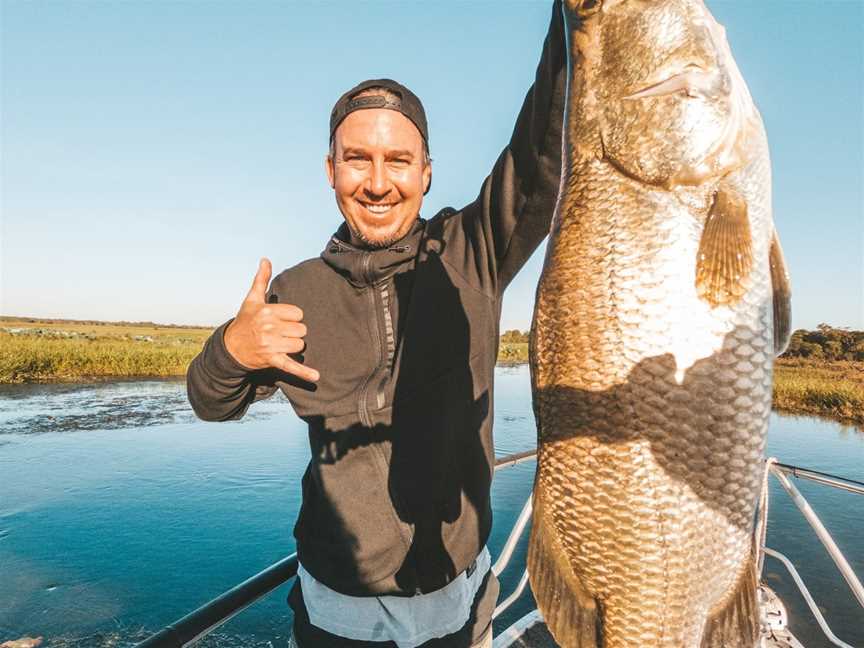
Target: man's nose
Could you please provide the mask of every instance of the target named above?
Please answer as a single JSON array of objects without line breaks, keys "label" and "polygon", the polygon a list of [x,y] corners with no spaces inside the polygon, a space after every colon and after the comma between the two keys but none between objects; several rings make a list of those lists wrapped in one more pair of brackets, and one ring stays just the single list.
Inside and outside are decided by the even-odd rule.
[{"label": "man's nose", "polygon": [[389,180],[385,166],[383,161],[374,161],[372,165],[368,189],[371,194],[379,197],[385,195],[389,190]]}]

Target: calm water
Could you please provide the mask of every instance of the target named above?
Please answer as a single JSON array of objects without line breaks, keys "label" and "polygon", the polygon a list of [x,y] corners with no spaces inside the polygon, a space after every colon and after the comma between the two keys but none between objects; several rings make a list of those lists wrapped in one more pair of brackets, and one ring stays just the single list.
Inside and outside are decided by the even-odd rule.
[{"label": "calm water", "polygon": [[[198,422],[187,406],[183,382],[143,381],[89,385],[3,387],[0,393],[0,640],[43,634],[46,647],[128,646],[295,550],[291,531],[299,503],[299,481],[309,454],[304,427],[281,396],[255,405],[243,421],[221,424]],[[768,544],[793,560],[837,635],[854,646],[864,646],[864,615],[806,522],[773,479]],[[864,433],[816,419],[772,417],[768,451],[783,461],[864,480]],[[532,447],[534,435],[527,367],[498,369],[496,381],[496,446],[499,456]],[[290,625],[286,585],[244,612],[201,645],[210,646],[284,647]],[[859,574],[864,578],[864,497],[796,481]],[[528,463],[499,472],[494,483],[495,526],[489,548],[497,555],[530,490],[534,464]],[[766,567],[767,578],[788,604],[796,633],[808,648],[828,646],[782,566],[769,558]],[[495,626],[500,630],[534,606],[528,593]],[[511,591],[520,574],[517,566],[503,576],[502,594]],[[524,541],[513,560],[524,564]]]}]

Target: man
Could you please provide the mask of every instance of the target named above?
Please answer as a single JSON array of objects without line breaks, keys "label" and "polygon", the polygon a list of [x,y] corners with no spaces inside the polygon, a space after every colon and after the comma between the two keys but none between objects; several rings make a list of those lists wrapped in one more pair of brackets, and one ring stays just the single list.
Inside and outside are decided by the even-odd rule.
[{"label": "man", "polygon": [[493,380],[503,290],[548,232],[559,185],[566,64],[560,0],[556,0],[535,82],[526,97],[511,138],[476,200],[461,210],[446,209],[427,221],[418,216],[432,177],[426,117],[419,99],[405,87],[387,79],[364,82],[341,96],[331,115],[326,173],[344,221],[319,256],[280,273],[267,288],[271,271],[265,258],[236,317],[217,329],[188,369],[188,395],[195,412],[205,420],[239,419],[252,402],[282,390],[309,428],[311,459],[302,481],[302,505],[294,530],[300,567],[289,601],[295,613],[293,644],[305,648],[341,646],[387,648],[491,646],[491,616],[499,590],[485,545],[491,526],[490,488],[494,462],[492,435]]}]

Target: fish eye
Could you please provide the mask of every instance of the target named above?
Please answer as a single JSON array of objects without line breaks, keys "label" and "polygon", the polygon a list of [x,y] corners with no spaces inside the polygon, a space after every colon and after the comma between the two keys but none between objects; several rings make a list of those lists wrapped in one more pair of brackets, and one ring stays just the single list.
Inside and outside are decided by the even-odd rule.
[{"label": "fish eye", "polygon": [[600,8],[602,4],[602,0],[581,0],[581,2],[579,3],[577,11],[584,16],[590,15],[596,12]]}]

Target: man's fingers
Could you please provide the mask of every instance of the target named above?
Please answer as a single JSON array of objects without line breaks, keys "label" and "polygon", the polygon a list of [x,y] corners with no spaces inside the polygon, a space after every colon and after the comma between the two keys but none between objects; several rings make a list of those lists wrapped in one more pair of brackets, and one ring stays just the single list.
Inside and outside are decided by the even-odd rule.
[{"label": "man's fingers", "polygon": [[285,355],[277,354],[272,360],[273,366],[285,372],[296,376],[308,382],[317,382],[320,377],[318,371],[302,364]]},{"label": "man's fingers", "polygon": [[265,325],[265,330],[271,331],[271,335],[281,338],[303,338],[307,333],[307,329],[304,324],[297,322],[280,322],[276,324]]},{"label": "man's fingers", "polygon": [[245,301],[249,302],[264,303],[265,301],[267,288],[269,284],[272,273],[272,263],[265,257],[260,260],[258,269],[249,292],[246,297]]},{"label": "man's fingers", "polygon": [[271,351],[276,354],[290,353],[289,354],[302,352],[305,348],[305,343],[303,339],[292,337],[284,337],[271,341],[268,345],[268,351]]},{"label": "man's fingers", "polygon": [[300,322],[303,318],[303,312],[299,307],[289,304],[269,304],[266,307],[273,316],[281,320],[292,322]]}]

